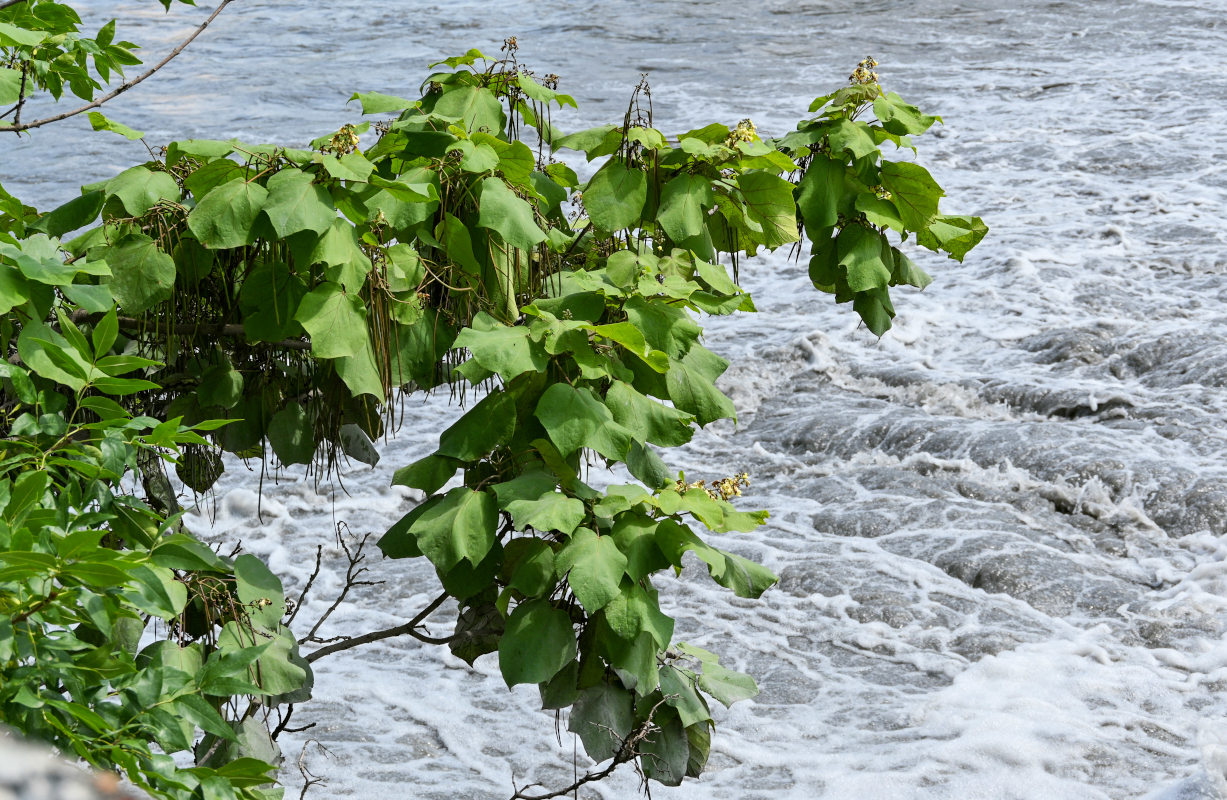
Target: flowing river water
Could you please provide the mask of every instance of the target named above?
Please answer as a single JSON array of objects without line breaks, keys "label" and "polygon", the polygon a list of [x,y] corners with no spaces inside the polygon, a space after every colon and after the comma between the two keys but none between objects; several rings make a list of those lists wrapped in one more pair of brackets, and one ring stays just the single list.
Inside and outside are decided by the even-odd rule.
[{"label": "flowing river water", "polygon": [[[735,363],[722,384],[742,409],[739,425],[716,426],[668,458],[694,478],[747,470],[755,483],[742,504],[772,510],[766,527],[721,542],[774,568],[782,581],[759,601],[739,601],[692,568],[662,584],[679,635],[758,677],[761,695],[718,713],[714,750],[705,777],[675,789],[653,787],[654,798],[1026,798],[1202,800],[1227,797],[1227,312],[1227,239],[1222,223],[1227,204],[1227,18],[1220,0],[969,0],[694,2],[456,2],[241,0],[161,75],[108,105],[108,114],[159,141],[199,136],[301,144],[357,116],[344,102],[353,90],[412,94],[431,60],[518,36],[523,63],[558,74],[581,108],[554,121],[569,130],[618,118],[641,71],[651,74],[657,125],[668,132],[751,116],[765,134],[779,134],[871,53],[886,85],[947,123],[918,141],[921,157],[950,195],[946,211],[982,215],[993,230],[964,264],[923,257],[936,282],[924,292],[898,292],[896,327],[879,341],[807,282],[805,267],[779,256],[744,262],[741,275],[762,312],[708,323],[707,344]],[[301,783],[295,759],[328,781],[307,797],[506,798],[514,782],[563,786],[588,763],[525,686],[509,693],[489,656],[472,670],[442,649],[393,639],[318,662],[315,699],[294,716],[314,728],[284,739],[291,797]],[[294,596],[338,522],[353,536],[384,530],[415,498],[387,484],[392,470],[429,451],[453,414],[443,398],[408,406],[406,427],[383,446],[380,467],[347,469],[342,492],[291,472],[275,483],[236,463],[192,524],[204,537],[265,555]],[[88,131],[79,117],[0,150],[0,181],[29,202],[48,208],[146,156],[141,145]],[[359,589],[356,607],[328,622],[321,635],[362,632],[400,623],[434,596],[433,573],[421,564],[371,563],[383,585]],[[80,2],[97,24],[116,14],[155,59],[208,9]],[[341,550],[332,546],[303,620],[319,614],[342,582]],[[638,783],[626,767],[581,797],[630,798]]]}]

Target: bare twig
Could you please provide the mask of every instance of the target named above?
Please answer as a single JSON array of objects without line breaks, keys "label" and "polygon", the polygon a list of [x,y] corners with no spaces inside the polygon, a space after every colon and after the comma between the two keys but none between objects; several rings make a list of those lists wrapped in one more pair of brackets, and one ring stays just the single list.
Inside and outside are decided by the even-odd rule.
[{"label": "bare twig", "polygon": [[354,637],[347,638],[334,644],[320,648],[304,657],[309,662],[313,662],[324,656],[384,639],[407,635],[424,642],[434,644],[442,644],[450,641],[451,637],[439,639],[422,634],[416,630],[429,615],[435,611],[450,596],[447,592],[443,592],[414,618],[405,624],[381,631],[377,631]]},{"label": "bare twig", "polygon": [[331,755],[331,752],[319,742],[315,740],[309,740],[304,744],[297,760],[297,766],[304,780],[304,784],[299,796],[299,800],[304,800],[308,790],[315,785],[325,783],[325,779],[310,772],[305,763],[305,759],[307,747],[314,743],[324,754]]},{"label": "bare twig", "polygon": [[[9,125],[0,125],[0,131],[20,132],[72,117],[98,107],[147,79],[162,68],[185,49],[233,0],[221,0],[218,6],[209,17],[169,54],[154,66],[139,76],[122,84],[107,94],[87,104],[72,110],[31,122]],[[0,10],[16,3],[12,0],[8,0],[4,4],[0,4]],[[16,0],[17,3],[25,0]]]},{"label": "bare twig", "polygon": [[319,629],[341,604],[351,589],[356,586],[367,586],[378,585],[382,581],[362,581],[358,579],[362,574],[368,572],[367,568],[359,566],[365,557],[362,551],[370,537],[369,533],[363,536],[353,553],[341,536],[341,528],[345,523],[339,523],[337,527],[338,542],[346,555],[348,561],[344,586],[334,602],[316,622],[307,634],[299,640],[299,644],[315,641],[315,635]]},{"label": "bare twig", "polygon": [[289,617],[284,621],[288,627],[293,621],[301,609],[308,593],[319,574],[321,569],[322,545],[317,545],[317,549],[314,568],[309,578],[299,596]]},{"label": "bare twig", "polygon": [[611,763],[600,771],[587,773],[568,786],[558,790],[544,794],[534,795],[524,794],[527,790],[541,784],[533,784],[516,789],[510,800],[547,800],[578,792],[578,788],[588,783],[601,780],[607,777],[623,764],[632,761],[642,754],[639,748],[640,743],[660,728],[653,723],[654,714],[666,700],[662,699],[653,706],[646,719],[623,739]]}]

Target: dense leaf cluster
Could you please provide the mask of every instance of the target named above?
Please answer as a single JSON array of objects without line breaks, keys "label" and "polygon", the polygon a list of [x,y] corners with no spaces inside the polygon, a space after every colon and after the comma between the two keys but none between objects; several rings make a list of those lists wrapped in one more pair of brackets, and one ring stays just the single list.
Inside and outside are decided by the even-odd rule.
[{"label": "dense leaf cluster", "polygon": [[[459,610],[450,648],[467,661],[495,652],[506,684],[538,684],[545,708],[570,708],[570,725],[595,760],[634,761],[645,776],[670,785],[701,773],[711,746],[710,697],[726,704],[756,693],[750,677],[726,669],[709,652],[676,642],[653,581],[694,555],[716,582],[743,597],[757,597],[777,580],[767,569],[702,539],[694,530],[749,531],[766,519],[672,473],[654,448],[684,445],[698,427],[736,414],[716,383],[728,363],[705,347],[697,316],[755,309],[736,281],[737,257],[799,243],[804,229],[813,243],[810,276],[881,335],[894,315],[888,287],[930,280],[900,249],[908,239],[960,259],[986,232],[979,219],[939,215],[941,190],[921,165],[882,158],[881,145],[904,149],[936,121],[873,83],[858,83],[815,101],[816,115],[779,140],[760,140],[751,123],[713,124],[670,137],[653,127],[637,92],[623,122],[564,135],[551,123],[550,110],[575,101],[517,65],[511,45],[499,59],[475,51],[439,63],[416,101],[375,93],[354,95],[367,114],[396,115],[375,127],[350,125],[302,150],[206,139],[171,143],[160,157],[89,187],[65,205],[42,216],[0,197],[0,339],[13,365],[3,374],[8,418],[24,420],[4,442],[31,442],[30,458],[46,458],[93,425],[144,448],[184,449],[177,471],[189,486],[205,491],[221,472],[218,450],[287,463],[330,464],[338,450],[372,464],[398,398],[442,385],[476,401],[440,436],[434,453],[395,472],[395,482],[427,493],[378,543],[389,558],[427,558]],[[0,581],[21,582],[12,624],[44,624],[46,639],[84,641],[66,620],[98,628],[99,659],[129,658],[109,620],[143,612],[183,630],[187,591],[208,575],[234,614],[209,617],[199,630],[208,646],[162,638],[147,659],[180,670],[147,697],[171,697],[180,727],[154,721],[133,736],[179,751],[203,731],[198,749],[234,768],[257,750],[246,739],[222,749],[217,740],[247,736],[250,713],[222,715],[218,695],[264,697],[246,709],[304,698],[309,674],[286,627],[279,583],[253,557],[221,560],[148,508],[144,536],[128,531],[106,497],[78,496],[69,477],[52,484],[26,461],[3,461],[12,477],[0,478],[0,515],[16,520],[31,496],[60,509],[58,518],[21,516],[27,534],[10,533]],[[109,565],[118,588],[94,593],[113,605],[106,620],[66,607],[54,586],[97,562]],[[7,661],[43,682],[29,693],[31,710],[59,702],[58,657],[12,650]],[[622,464],[635,482],[598,489],[589,484],[589,468]],[[59,735],[128,723],[113,718],[62,720]],[[126,455],[97,480],[112,488],[127,470],[150,470]],[[200,560],[158,560],[168,543]],[[110,749],[93,760],[134,769]],[[16,724],[39,733],[46,714]],[[100,674],[91,690],[110,692]]]}]

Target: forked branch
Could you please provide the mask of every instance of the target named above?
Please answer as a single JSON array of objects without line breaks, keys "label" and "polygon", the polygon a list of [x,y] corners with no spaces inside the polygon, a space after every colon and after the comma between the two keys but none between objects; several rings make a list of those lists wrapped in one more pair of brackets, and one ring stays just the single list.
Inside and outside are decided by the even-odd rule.
[{"label": "forked branch", "polygon": [[[183,51],[233,0],[222,0],[209,17],[169,54],[146,72],[122,84],[107,94],[89,103],[72,110],[26,123],[0,125],[0,131],[4,131],[17,133],[75,116],[99,107],[110,100],[142,82],[158,71]],[[0,6],[1,10],[26,0],[5,0]]]}]

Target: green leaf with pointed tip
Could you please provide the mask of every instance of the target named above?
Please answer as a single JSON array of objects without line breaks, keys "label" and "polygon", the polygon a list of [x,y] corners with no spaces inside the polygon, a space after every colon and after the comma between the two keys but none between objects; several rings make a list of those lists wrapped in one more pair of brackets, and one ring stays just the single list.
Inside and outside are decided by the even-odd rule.
[{"label": "green leaf with pointed tip", "polygon": [[700,348],[695,348],[682,359],[669,358],[669,371],[665,375],[669,398],[677,408],[694,415],[701,426],[716,420],[725,418],[736,419],[736,409],[732,402],[715,384],[715,378],[706,374],[705,358],[695,355]]},{"label": "green leaf with pointed tip", "polygon": [[454,476],[461,463],[455,459],[433,454],[395,471],[391,484],[417,488],[429,494],[435,492]]},{"label": "green leaf with pointed tip", "polygon": [[702,332],[700,326],[682,309],[657,300],[651,300],[641,297],[633,297],[623,305],[630,323],[639,330],[648,345],[653,349],[661,351],[674,358],[681,358],[698,339]]},{"label": "green leaf with pointed tip", "polygon": [[500,390],[487,395],[440,435],[437,454],[466,462],[473,462],[511,440],[516,424],[516,411],[514,398]]},{"label": "green leaf with pointed tip", "polygon": [[627,560],[625,570],[630,579],[636,582],[657,571],[669,566],[669,562],[660,551],[655,541],[656,530],[660,522],[656,519],[635,511],[620,514],[616,519],[610,534]]},{"label": "green leaf with pointed tip", "polygon": [[867,124],[863,122],[854,122],[847,119],[838,119],[828,134],[828,140],[833,151],[837,153],[845,150],[851,153],[855,159],[859,159],[879,151]]},{"label": "green leaf with pointed tip", "polygon": [[270,443],[278,459],[285,465],[311,463],[315,452],[314,427],[305,408],[300,403],[292,402],[274,415],[269,424],[267,434]]},{"label": "green leaf with pointed tip", "polygon": [[923,231],[932,223],[937,215],[939,200],[945,193],[924,167],[913,163],[888,161],[881,164],[880,179],[884,188],[891,193],[891,198],[907,228],[913,231]]},{"label": "green leaf with pointed tip", "polygon": [[896,314],[889,296],[888,290],[884,287],[880,287],[857,293],[853,298],[853,308],[873,333],[880,337],[891,327],[891,321]]},{"label": "green leaf with pointed tip", "polygon": [[377,92],[369,92],[367,93],[354,93],[347,102],[351,102],[356,99],[360,101],[363,115],[378,114],[404,110],[416,106],[416,102],[402,98]]},{"label": "green leaf with pointed tip", "polygon": [[280,579],[255,555],[244,554],[235,558],[234,567],[236,591],[240,602],[244,604],[247,617],[255,624],[271,632],[277,628],[286,610],[284,593]]},{"label": "green leaf with pointed tip", "polygon": [[154,172],[143,166],[137,166],[125,170],[105,183],[102,187],[108,198],[117,198],[127,214],[134,217],[142,215],[161,199],[178,201],[180,197],[180,189],[172,176],[165,172]]},{"label": "green leaf with pointed tip", "polygon": [[818,152],[813,158],[799,184],[796,203],[811,239],[818,239],[838,222],[838,209],[845,190],[846,164]]},{"label": "green leaf with pointed tip", "polygon": [[549,360],[541,344],[529,338],[529,328],[519,325],[511,326],[504,325],[483,311],[473,317],[472,327],[462,330],[454,342],[454,346],[468,348],[479,365],[498,374],[507,382],[523,372],[544,371]]},{"label": "green leaf with pointed tip", "polygon": [[105,258],[113,273],[108,283],[117,302],[124,311],[131,314],[138,314],[170,297],[176,273],[175,263],[171,257],[160,249],[155,241],[143,234],[129,234],[107,249]]},{"label": "green leaf with pointed tip", "polygon": [[663,405],[643,395],[624,382],[615,380],[611,384],[605,396],[605,404],[611,411],[615,421],[627,428],[639,443],[648,442],[668,447],[680,446],[688,442],[693,436],[694,416]]},{"label": "green leaf with pointed tip", "polygon": [[324,187],[315,183],[312,175],[297,169],[283,169],[269,178],[266,187],[269,192],[262,209],[279,237],[284,238],[292,234],[309,230],[319,235],[328,231],[336,217],[336,210],[330,195]]},{"label": "green leaf with pointed tip", "polygon": [[461,119],[466,130],[470,133],[481,130],[494,134],[501,133],[506,126],[506,117],[501,104],[491,91],[482,87],[468,85],[446,90],[438,99],[432,109],[435,114]]},{"label": "green leaf with pointed tip", "polygon": [[575,595],[589,614],[597,612],[620,594],[620,586],[627,563],[625,555],[618,549],[616,541],[611,536],[599,536],[588,528],[578,528],[567,543],[556,555],[556,573],[560,579],[565,576]]},{"label": "green leaf with pointed tip", "polygon": [[761,243],[769,249],[800,240],[796,222],[797,211],[794,199],[794,184],[768,171],[754,170],[737,176],[737,184],[746,203],[747,217],[762,227]]},{"label": "green leaf with pointed tip", "polygon": [[631,432],[615,422],[612,413],[588,388],[577,388],[558,383],[550,386],[543,394],[534,412],[564,458],[582,447],[592,449],[609,459],[621,461],[625,458],[633,438]]},{"label": "green leaf with pointed tip", "polygon": [[503,507],[511,514],[517,530],[533,529],[542,532],[555,531],[566,534],[571,534],[587,515],[582,501],[551,490],[535,499],[519,499],[508,502]]},{"label": "green leaf with pointed tip", "polygon": [[233,180],[214,188],[205,195],[187,217],[188,227],[200,242],[209,249],[225,249],[238,247],[251,243],[255,237],[254,228],[256,220],[268,196],[268,191],[257,183],[240,180]]},{"label": "green leaf with pointed tip", "polygon": [[577,645],[570,617],[565,611],[553,607],[546,599],[534,599],[520,604],[508,618],[505,631],[498,647],[500,668],[505,681],[509,687],[524,683],[543,683],[551,678],[576,657]]},{"label": "green leaf with pointed tip", "polygon": [[4,22],[0,22],[0,46],[7,47],[30,47],[40,44],[52,35],[43,31],[31,30],[27,28]]},{"label": "green leaf with pointed tip", "polygon": [[474,566],[481,562],[494,543],[498,517],[498,508],[493,495],[458,486],[445,494],[440,502],[434,504],[411,524],[408,530],[416,539],[418,547],[440,571],[447,572],[462,559],[466,559]]},{"label": "green leaf with pointed tip", "polygon": [[326,282],[319,285],[302,299],[295,317],[311,337],[311,353],[320,358],[339,358],[356,354],[367,345],[366,311],[359,297],[346,294],[337,283]]},{"label": "green leaf with pointed tip", "polygon": [[718,584],[732,590],[737,597],[756,598],[778,581],[778,577],[768,569],[745,558],[714,548],[703,541],[686,526],[668,520],[661,523],[657,531],[656,541],[662,552],[674,565],[680,566],[682,554],[688,550],[693,551],[698,558],[708,565],[709,573]]},{"label": "green leaf with pointed tip", "polygon": [[588,755],[597,763],[615,757],[624,739],[631,734],[635,721],[632,695],[623,688],[606,683],[600,683],[581,691],[572,708],[567,730],[578,735]]},{"label": "green leaf with pointed tip", "polygon": [[696,691],[694,676],[671,666],[665,665],[660,668],[660,689],[665,698],[666,703],[676,709],[683,725],[688,726],[711,720],[711,716],[705,703]]},{"label": "green leaf with pointed tip", "polygon": [[613,125],[606,125],[583,130],[554,139],[552,145],[553,149],[565,148],[583,152],[587,155],[587,160],[591,162],[594,158],[614,152],[621,140],[621,131]]},{"label": "green leaf with pointed tip", "polygon": [[672,716],[666,721],[657,720],[659,730],[652,736],[647,738],[641,746],[640,764],[645,777],[657,781],[666,786],[679,786],[685,776],[689,760],[689,745],[685,728],[676,716]]},{"label": "green leaf with pointed tip", "polygon": [[939,117],[922,114],[917,107],[907,104],[897,93],[892,92],[878,95],[873,103],[874,113],[885,130],[896,135],[912,135],[924,133],[934,122],[939,121]]},{"label": "green leaf with pointed tip", "polygon": [[611,232],[636,227],[642,217],[647,197],[647,178],[641,170],[628,168],[622,159],[611,159],[593,176],[584,189],[582,199],[589,218],[598,229]]},{"label": "green leaf with pointed tip", "polygon": [[705,661],[698,682],[701,689],[728,708],[736,701],[755,697],[759,691],[752,677],[744,673],[728,669],[713,661]]},{"label": "green leaf with pointed tip", "polygon": [[547,542],[534,537],[516,538],[508,543],[505,549],[502,573],[509,587],[521,592],[527,597],[536,597],[543,596],[555,586],[555,554]]},{"label": "green leaf with pointed tip", "polygon": [[71,200],[52,211],[43,215],[37,221],[26,227],[30,230],[39,231],[53,237],[61,237],[95,221],[101,211],[106,195],[101,189],[83,194]]},{"label": "green leaf with pointed tip", "polygon": [[897,208],[892,202],[869,192],[863,192],[858,194],[854,203],[854,208],[865,215],[865,219],[873,226],[886,227],[901,233],[905,232],[905,226]]},{"label": "green leaf with pointed tip", "polygon": [[99,112],[89,112],[87,115],[90,121],[92,129],[96,131],[107,131],[116,133],[132,141],[138,140],[144,137],[144,133],[133,129],[116,121],[110,119]]},{"label": "green leaf with pointed tip", "polygon": [[651,634],[658,647],[663,648],[667,647],[672,637],[674,621],[660,610],[655,590],[645,589],[639,585],[626,580],[620,587],[619,594],[610,600],[604,608],[605,618],[611,629],[623,639],[632,640],[644,631]]},{"label": "green leaf with pointed tip", "polygon": [[919,244],[933,250],[941,250],[947,252],[952,259],[961,262],[966,254],[982,240],[989,230],[980,218],[967,216],[938,215],[926,230],[919,232],[917,239]]},{"label": "green leaf with pointed tip", "polygon": [[477,226],[493,230],[499,234],[505,242],[520,249],[529,250],[547,238],[545,234],[536,223],[532,206],[517,195],[499,178],[490,177],[482,180],[480,194],[480,210]]},{"label": "green leaf with pointed tip", "polygon": [[857,225],[849,225],[841,230],[836,240],[838,263],[845,268],[848,287],[855,292],[865,291],[887,286],[891,278],[891,269],[883,260],[884,240],[881,234]]},{"label": "green leaf with pointed tip", "polygon": [[657,219],[670,238],[677,242],[699,235],[705,230],[706,210],[715,203],[710,180],[699,175],[683,174],[669,180],[662,189]]}]

